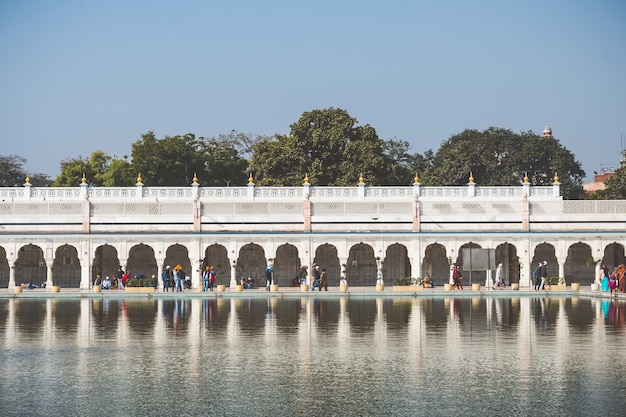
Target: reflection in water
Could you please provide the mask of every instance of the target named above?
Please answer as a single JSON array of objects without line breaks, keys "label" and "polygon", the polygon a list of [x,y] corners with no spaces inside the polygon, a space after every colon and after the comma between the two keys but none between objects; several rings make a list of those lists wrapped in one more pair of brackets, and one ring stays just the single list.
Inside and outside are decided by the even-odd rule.
[{"label": "reflection in water", "polygon": [[622,347],[626,334],[626,304],[617,301],[576,298],[372,298],[344,297],[292,298],[181,298],[160,299],[0,299],[0,358],[4,368],[0,378],[0,415],[223,415],[532,415],[536,414],[619,415],[626,405],[622,391],[607,402],[606,393],[610,387],[621,391],[626,384],[626,370],[616,364],[626,360]]}]

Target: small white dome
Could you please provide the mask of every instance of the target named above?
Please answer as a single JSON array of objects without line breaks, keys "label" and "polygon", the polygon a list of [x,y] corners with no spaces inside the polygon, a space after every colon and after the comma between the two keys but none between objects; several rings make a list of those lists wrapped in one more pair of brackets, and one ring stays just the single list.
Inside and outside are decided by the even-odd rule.
[{"label": "small white dome", "polygon": [[550,126],[548,125],[550,124],[546,124],[546,125],[543,131],[543,137],[552,136],[552,131]]}]

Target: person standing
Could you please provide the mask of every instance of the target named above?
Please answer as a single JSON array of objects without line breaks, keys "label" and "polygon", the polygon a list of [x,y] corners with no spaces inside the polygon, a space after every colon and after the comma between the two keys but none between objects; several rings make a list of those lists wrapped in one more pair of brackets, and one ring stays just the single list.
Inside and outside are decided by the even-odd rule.
[{"label": "person standing", "polygon": [[208,266],[206,266],[204,271],[203,272],[203,291],[205,291],[205,292],[209,289],[210,271],[210,267]]},{"label": "person standing", "polygon": [[209,270],[209,287],[210,291],[212,291],[216,281],[216,272],[214,267],[210,265]]},{"label": "person standing", "polygon": [[163,271],[162,274],[163,288],[163,292],[168,292],[169,290],[169,285],[171,277],[170,265],[167,265]]},{"label": "person standing", "polygon": [[306,266],[302,266],[304,265],[300,266],[299,277],[299,281],[300,285],[305,284],[306,284],[306,280],[308,273]]},{"label": "person standing", "polygon": [[534,283],[534,290],[539,290],[540,284],[541,283],[540,272],[542,266],[542,262],[540,260],[537,267],[533,270],[532,274],[532,278]]},{"label": "person standing", "polygon": [[319,265],[315,265],[313,276],[314,274],[314,279],[311,290],[314,292],[315,288],[319,288],[319,291],[321,291],[321,274],[320,270]]},{"label": "person standing", "polygon": [[175,285],[174,292],[177,292],[182,291],[182,285],[180,277],[180,273],[181,269],[180,265],[177,265],[174,269],[173,276]]},{"label": "person standing", "polygon": [[544,289],[545,289],[545,284],[547,276],[547,261],[544,260],[541,265],[539,273],[540,281],[540,283],[539,290]]},{"label": "person standing", "polygon": [[603,292],[608,292],[609,290],[609,279],[610,273],[606,265],[602,264],[600,269],[601,281],[601,288]]},{"label": "person standing", "polygon": [[119,266],[116,277],[117,279],[118,288],[119,290],[123,290],[124,286],[122,281],[124,273],[125,273],[121,265],[119,265]]},{"label": "person standing", "polygon": [[328,291],[328,282],[327,280],[326,269],[324,268],[323,267],[320,275],[321,287],[320,285],[320,293],[323,287],[325,291]]},{"label": "person standing", "polygon": [[503,277],[503,264],[499,263],[497,268],[496,270],[494,288],[502,287],[504,286]]},{"label": "person standing", "polygon": [[266,291],[270,291],[270,289],[273,279],[273,275],[274,271],[271,265],[267,267],[265,272],[266,284]]},{"label": "person standing", "polygon": [[453,288],[460,289],[458,290],[463,290],[462,279],[462,275],[458,265],[454,265],[453,272]]}]

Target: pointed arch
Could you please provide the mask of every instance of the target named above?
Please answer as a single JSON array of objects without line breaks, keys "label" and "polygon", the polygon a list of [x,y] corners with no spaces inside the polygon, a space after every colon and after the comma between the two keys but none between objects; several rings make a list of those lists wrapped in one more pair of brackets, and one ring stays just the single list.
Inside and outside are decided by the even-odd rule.
[{"label": "pointed arch", "polygon": [[450,262],[446,255],[446,248],[442,245],[438,243],[434,243],[427,246],[425,250],[425,255],[422,264],[422,278],[427,276],[430,277],[434,285],[442,285],[449,282],[450,272]]},{"label": "pointed arch", "polygon": [[[325,243],[319,246],[318,246],[315,252],[314,263],[318,265],[322,268],[326,268],[326,275],[329,286],[337,286],[340,279],[341,273],[341,267],[339,261],[337,248],[331,244]],[[347,281],[352,285],[361,285],[356,281]],[[346,270],[347,272],[349,269],[349,264]],[[349,279],[347,274],[346,279]]]},{"label": "pointed arch", "polygon": [[53,285],[59,285],[63,288],[79,288],[81,279],[81,268],[77,248],[68,244],[57,247],[53,261],[52,276]]}]

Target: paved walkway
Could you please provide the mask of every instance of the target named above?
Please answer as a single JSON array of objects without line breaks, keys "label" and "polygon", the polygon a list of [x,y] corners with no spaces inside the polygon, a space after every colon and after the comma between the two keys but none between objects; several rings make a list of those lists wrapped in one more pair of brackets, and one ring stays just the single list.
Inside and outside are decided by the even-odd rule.
[{"label": "paved walkway", "polygon": [[588,297],[611,298],[626,300],[626,293],[612,295],[608,292],[592,291],[590,286],[581,286],[579,291],[573,291],[569,286],[564,290],[546,290],[536,291],[531,288],[523,288],[519,290],[513,290],[509,287],[495,290],[483,287],[478,291],[470,289],[446,291],[443,286],[416,291],[400,291],[394,290],[393,286],[386,286],[383,291],[377,291],[375,286],[362,286],[360,287],[349,287],[347,292],[340,291],[338,287],[329,287],[328,291],[312,291],[304,292],[298,287],[278,287],[277,291],[267,292],[264,287],[244,290],[239,292],[226,286],[225,292],[211,291],[187,290],[183,292],[173,292],[151,291],[152,287],[147,290],[152,292],[126,292],[118,290],[103,290],[98,293],[91,290],[84,290],[73,288],[63,288],[58,292],[54,292],[50,289],[25,289],[20,293],[4,288],[0,289],[0,298],[81,298],[86,297],[90,298],[107,297],[115,298],[126,297],[160,298],[195,297],[237,297],[252,298],[275,297],[320,297],[341,296],[410,297],[510,297],[527,296],[583,296]]}]

